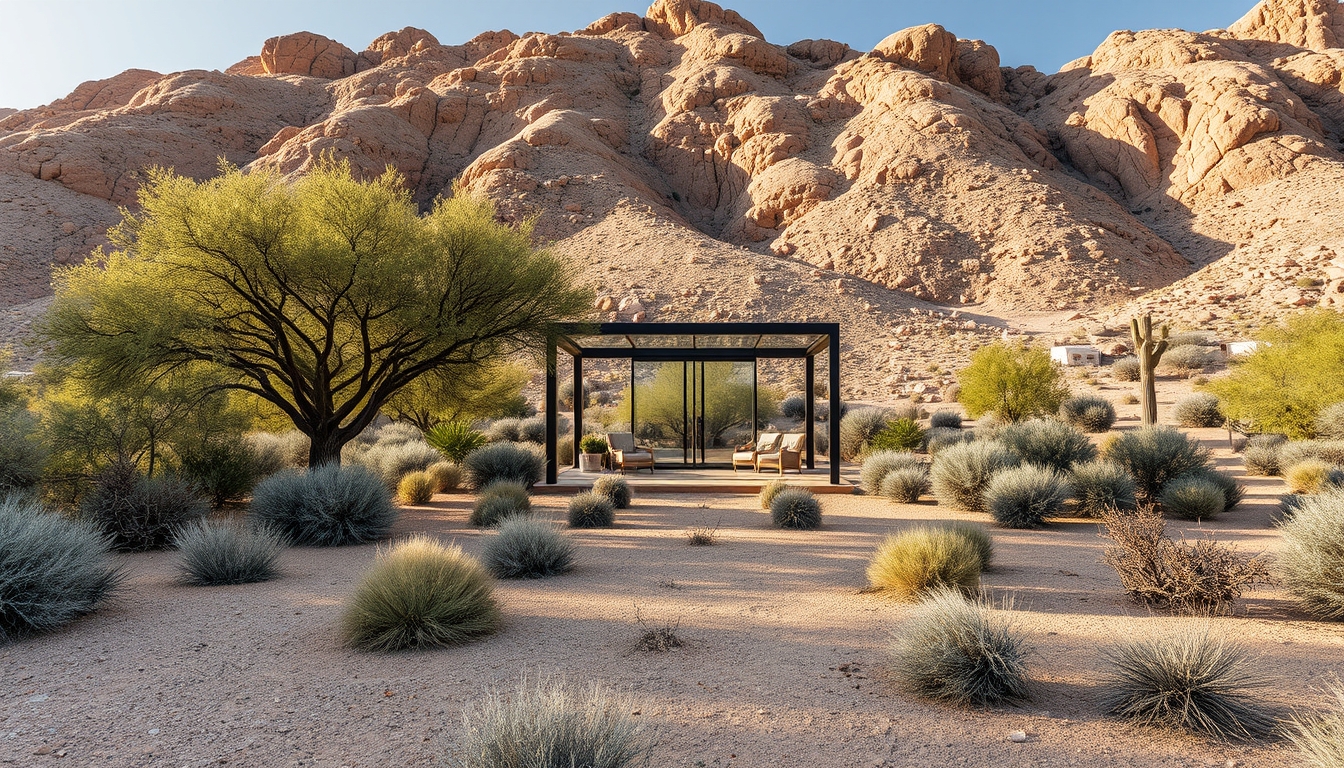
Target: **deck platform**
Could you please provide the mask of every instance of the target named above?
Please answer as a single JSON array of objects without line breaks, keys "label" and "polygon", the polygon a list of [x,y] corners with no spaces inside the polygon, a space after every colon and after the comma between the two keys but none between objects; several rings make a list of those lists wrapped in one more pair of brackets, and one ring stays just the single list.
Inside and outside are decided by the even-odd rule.
[{"label": "deck platform", "polygon": [[[782,476],[775,472],[755,472],[748,469],[735,472],[730,469],[659,469],[651,473],[646,470],[630,471],[622,474],[636,492],[654,493],[693,494],[719,493],[726,494],[758,494],[763,486],[774,480],[783,479],[790,485],[806,488],[816,494],[851,494],[855,492],[856,468],[843,467],[840,485],[831,485],[829,481],[829,469],[824,461],[818,461],[816,469],[806,470],[801,474],[792,471]],[[614,474],[609,471],[602,473],[585,473],[573,468],[565,468],[560,471],[555,484],[539,483],[532,488],[534,494],[558,494],[579,493],[590,489],[594,481],[603,474]]]}]

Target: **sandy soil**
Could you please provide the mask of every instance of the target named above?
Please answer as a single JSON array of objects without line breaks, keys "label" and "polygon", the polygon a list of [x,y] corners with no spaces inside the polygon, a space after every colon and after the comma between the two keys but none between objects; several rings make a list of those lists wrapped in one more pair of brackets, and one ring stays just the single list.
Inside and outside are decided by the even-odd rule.
[{"label": "sandy soil", "polygon": [[[284,555],[284,578],[267,584],[195,589],[174,585],[171,553],[124,556],[130,583],[119,603],[59,632],[0,650],[0,763],[39,766],[64,754],[66,764],[120,766],[364,766],[444,764],[454,747],[462,708],[491,683],[511,684],[526,673],[600,680],[629,692],[658,742],[656,764],[683,766],[1112,766],[1295,765],[1294,756],[1280,745],[1228,745],[1120,725],[1104,717],[1096,700],[1101,647],[1113,639],[1205,624],[1245,642],[1277,684],[1268,697],[1281,704],[1301,706],[1321,700],[1319,687],[1344,665],[1344,638],[1337,625],[1309,621],[1275,588],[1253,592],[1231,617],[1209,620],[1156,615],[1125,600],[1115,574],[1098,561],[1102,542],[1092,521],[1066,520],[1038,532],[995,531],[998,564],[984,579],[994,594],[1015,597],[1020,627],[1032,634],[1034,700],[1024,706],[968,711],[925,703],[896,691],[890,680],[884,648],[910,607],[863,591],[865,560],[885,532],[920,522],[972,517],[932,505],[899,505],[860,496],[824,497],[825,526],[818,532],[773,531],[750,497],[667,496],[639,498],[614,529],[573,533],[580,545],[578,571],[552,580],[501,583],[498,594],[507,618],[501,633],[476,645],[424,653],[373,655],[341,649],[336,629],[341,606],[376,548],[294,549]],[[1250,551],[1274,551],[1279,543],[1270,525],[1280,481],[1247,477],[1249,501],[1216,522],[1171,526],[1194,537],[1206,531]],[[466,525],[469,496],[451,495],[405,513],[397,533],[425,531],[478,552],[485,536]],[[652,623],[679,621],[685,648],[655,655],[634,652],[636,607]],[[685,528],[719,523],[721,544],[697,549],[684,543]],[[1202,430],[1224,466],[1237,466],[1218,430]],[[538,497],[539,514],[561,517],[564,498]],[[1023,745],[1008,740],[1020,728],[1030,735]]]}]

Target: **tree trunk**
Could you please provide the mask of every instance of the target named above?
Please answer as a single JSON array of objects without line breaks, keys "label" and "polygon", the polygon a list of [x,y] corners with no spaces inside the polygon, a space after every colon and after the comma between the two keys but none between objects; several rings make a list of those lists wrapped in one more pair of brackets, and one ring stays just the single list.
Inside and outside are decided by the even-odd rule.
[{"label": "tree trunk", "polygon": [[309,464],[310,469],[332,464],[339,466],[341,462],[341,450],[350,439],[344,436],[343,430],[337,428],[319,429],[309,435],[310,441]]}]

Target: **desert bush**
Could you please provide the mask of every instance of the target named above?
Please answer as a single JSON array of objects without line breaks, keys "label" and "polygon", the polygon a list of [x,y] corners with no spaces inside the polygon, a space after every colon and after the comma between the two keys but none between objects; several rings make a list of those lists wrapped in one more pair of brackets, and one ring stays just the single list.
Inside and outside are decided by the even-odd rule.
[{"label": "desert bush", "polygon": [[274,529],[294,544],[312,546],[340,546],[377,541],[387,536],[396,520],[398,512],[391,502],[390,493],[379,478],[363,468],[328,465],[304,471],[285,470],[262,481],[254,490],[249,512],[253,519]]},{"label": "desert bush", "polygon": [[860,472],[860,481],[865,491],[875,495],[880,492],[882,482],[886,475],[896,470],[919,467],[921,462],[914,454],[907,451],[893,450],[883,450],[869,453],[864,459]]},{"label": "desert bush", "polygon": [[634,709],[630,702],[595,684],[584,691],[562,681],[542,678],[532,682],[524,679],[515,690],[505,694],[491,688],[483,703],[467,712],[461,751],[456,763],[463,768],[648,768],[653,745],[640,721],[629,714]]},{"label": "desert bush", "polygon": [[1333,484],[1331,474],[1336,468],[1323,460],[1311,458],[1300,461],[1288,467],[1284,474],[1285,481],[1290,491],[1299,494],[1313,494]]},{"label": "desert bush", "polygon": [[576,528],[586,528],[609,527],[614,526],[615,514],[615,506],[607,496],[593,492],[579,494],[571,498],[568,508],[568,521],[570,526]]},{"label": "desert bush", "polygon": [[1115,379],[1119,381],[1130,382],[1135,382],[1140,380],[1141,370],[1140,362],[1136,356],[1127,356],[1118,359],[1113,362],[1111,366],[1111,372]]},{"label": "desert bush", "polygon": [[1025,660],[1028,650],[1024,639],[1010,622],[995,617],[984,604],[970,600],[956,590],[946,589],[929,594],[899,629],[891,647],[897,680],[905,689],[917,695],[958,704],[981,706],[1020,701],[1029,698]]},{"label": "desert bush", "polygon": [[914,419],[902,418],[891,421],[882,429],[872,437],[867,447],[867,451],[911,451],[920,449],[924,445],[925,432]]},{"label": "desert bush", "polygon": [[204,517],[209,511],[209,503],[198,495],[194,487],[186,481],[175,478],[146,478],[134,467],[124,464],[116,464],[101,472],[92,489],[80,503],[79,517],[97,527],[111,537],[114,548],[123,551],[143,551],[167,547],[177,528]]},{"label": "desert bush", "polygon": [[1329,464],[1337,466],[1344,466],[1344,441],[1330,440],[1302,440],[1283,443],[1280,448],[1280,462],[1282,467],[1287,468],[1307,459],[1319,459]]},{"label": "desert bush", "polygon": [[980,558],[982,570],[989,570],[993,564],[993,543],[992,536],[980,524],[964,521],[958,521],[947,525],[946,529],[968,541],[975,549]]},{"label": "desert bush", "polygon": [[1112,542],[1103,552],[1103,561],[1116,570],[1127,594],[1136,601],[1185,613],[1217,613],[1225,611],[1248,588],[1268,580],[1269,574],[1264,561],[1258,557],[1245,557],[1228,546],[1210,539],[1204,539],[1191,543],[1174,541],[1166,536],[1164,520],[1152,508],[1144,508],[1135,513],[1109,511],[1101,513],[1106,535]]},{"label": "desert bush", "polygon": [[529,489],[544,478],[545,459],[534,450],[507,443],[498,443],[484,446],[471,452],[463,460],[462,465],[473,488],[480,489],[495,482],[506,481],[519,483]]},{"label": "desert bush", "polygon": [[800,488],[787,488],[776,494],[769,504],[772,521],[776,527],[788,529],[813,530],[820,527],[822,514],[819,501],[810,491]]},{"label": "desert bush", "polygon": [[453,421],[437,424],[425,433],[425,441],[451,462],[460,466],[468,454],[484,446],[487,441],[486,435],[472,428],[469,423]]},{"label": "desert bush", "polygon": [[840,443],[839,448],[840,458],[845,461],[853,461],[863,453],[874,436],[887,426],[888,412],[883,409],[867,407],[851,410],[842,417],[840,423]]},{"label": "desert bush", "polygon": [[437,480],[427,471],[409,472],[402,477],[397,488],[397,494],[399,499],[403,504],[414,505],[424,504],[430,501],[437,489]]},{"label": "desert bush", "polygon": [[1245,493],[1245,488],[1238,483],[1230,473],[1215,469],[1210,466],[1194,471],[1189,475],[1204,479],[1216,485],[1222,493],[1223,499],[1222,512],[1227,512],[1235,507],[1243,500]]},{"label": "desert bush", "polygon": [[976,441],[946,448],[939,452],[932,463],[930,475],[932,489],[939,502],[955,508],[970,511],[986,511],[985,490],[993,476],[1006,469],[1017,466],[1018,462],[1016,455],[1004,445],[995,441]]},{"label": "desert bush", "polygon": [[283,544],[281,537],[270,529],[235,521],[209,521],[201,520],[178,528],[172,542],[177,551],[177,566],[184,584],[206,586],[252,583],[270,580],[278,575],[277,563]]},{"label": "desert bush", "polygon": [[212,501],[213,505],[218,508],[229,502],[240,500],[250,492],[258,479],[257,462],[249,445],[241,438],[228,438],[208,441],[190,449],[178,448],[179,470],[182,478],[193,484]]},{"label": "desert bush", "polygon": [[1290,719],[1286,731],[1287,737],[1296,748],[1305,768],[1338,768],[1344,764],[1344,690],[1337,681],[1331,685],[1332,706],[1329,710],[1306,716],[1295,716]]},{"label": "desert bush", "polygon": [[1086,435],[1068,424],[1054,419],[1037,419],[1007,425],[999,432],[999,440],[1017,455],[1021,462],[1052,468],[1060,472],[1068,472],[1074,464],[1092,461],[1098,456],[1096,449]]},{"label": "desert bush", "polygon": [[1096,517],[1109,510],[1131,511],[1136,508],[1135,483],[1128,471],[1118,464],[1108,461],[1093,461],[1075,466],[1068,477],[1081,515]]},{"label": "desert bush", "polygon": [[455,645],[477,640],[496,631],[500,622],[500,612],[493,595],[493,582],[487,571],[456,545],[446,546],[427,536],[417,536],[380,552],[373,565],[362,577],[342,616],[342,631],[348,646],[369,651],[393,651]]},{"label": "desert bush", "polygon": [[920,409],[916,403],[908,401],[902,401],[886,409],[887,417],[888,422],[900,420],[918,421],[921,417]]},{"label": "desert bush", "polygon": [[1216,396],[1204,393],[1196,393],[1177,400],[1173,407],[1173,416],[1180,426],[1190,428],[1205,428],[1222,426],[1225,420],[1221,412],[1218,400]]},{"label": "desert bush", "polygon": [[1136,494],[1140,501],[1155,502],[1168,482],[1184,474],[1205,467],[1208,461],[1208,451],[1175,428],[1163,426],[1152,426],[1117,434],[1104,446],[1103,457],[1124,467],[1135,480]]},{"label": "desert bush", "polygon": [[1312,497],[1300,498],[1292,514],[1279,523],[1284,547],[1276,560],[1277,572],[1282,583],[1307,611],[1318,618],[1335,620],[1344,619],[1344,489],[1332,488]]},{"label": "desert bush", "polygon": [[919,527],[889,535],[877,548],[867,567],[867,576],[870,587],[910,601],[939,588],[951,588],[969,594],[978,588],[983,564],[981,553],[974,543],[965,536],[946,528]]},{"label": "desert bush", "polygon": [[788,488],[787,482],[780,480],[773,480],[763,486],[758,497],[761,509],[768,511],[775,496],[782,491]]},{"label": "desert bush", "polygon": [[989,512],[1001,526],[1011,528],[1033,528],[1041,526],[1046,518],[1058,515],[1071,494],[1071,489],[1064,476],[1052,468],[1029,464],[1007,469],[994,475],[984,491],[986,504]]},{"label": "desert bush", "polygon": [[518,421],[518,437],[520,442],[526,442],[544,444],[546,437],[546,426],[545,417],[540,415]]},{"label": "desert bush", "polygon": [[[349,443],[342,453],[343,462],[353,466],[361,466],[378,476],[389,489],[396,489],[403,476],[412,472],[422,472],[431,464],[443,459],[442,454],[418,437],[406,440],[401,425],[393,425],[383,429],[377,441],[370,444]],[[385,440],[380,436],[386,432],[391,440]]]},{"label": "desert bush", "polygon": [[1164,512],[1175,517],[1188,520],[1199,520],[1213,518],[1222,512],[1225,502],[1222,489],[1209,478],[1192,473],[1174,479],[1164,487],[1160,500]]},{"label": "desert bush", "polygon": [[1337,402],[1321,408],[1315,420],[1315,438],[1337,441],[1344,441],[1344,402]]},{"label": "desert bush", "polygon": [[16,404],[6,407],[0,401],[0,496],[15,491],[25,490],[37,486],[41,479],[47,458],[47,448],[38,437],[38,419],[25,408]]},{"label": "desert bush", "polygon": [[960,391],[959,399],[970,417],[978,418],[983,414],[992,413],[1001,421],[1010,423],[1055,413],[1069,393],[1061,372],[1044,349],[1012,345],[1002,342],[996,342],[972,352],[968,366],[957,374]]},{"label": "desert bush", "polygon": [[943,449],[951,446],[974,441],[976,437],[975,431],[946,427],[933,427],[925,432],[925,450],[930,456],[934,456]]},{"label": "desert bush", "polygon": [[1108,648],[1106,655],[1111,667],[1104,683],[1103,703],[1111,714],[1137,724],[1188,730],[1223,739],[1250,739],[1269,734],[1277,720],[1263,702],[1263,691],[1269,686],[1237,644],[1212,637],[1208,632],[1189,632],[1169,637],[1125,641]]},{"label": "desert bush", "polygon": [[93,611],[114,593],[122,579],[122,572],[112,564],[110,539],[90,524],[70,519],[48,511],[35,501],[15,495],[0,498],[0,643],[55,629]]},{"label": "desert bush", "polygon": [[308,463],[310,442],[308,437],[298,430],[290,430],[280,434],[261,432],[244,435],[244,439],[252,455],[257,477],[262,478],[288,468],[299,468],[306,467]]},{"label": "desert bush", "polygon": [[1212,364],[1213,360],[1213,354],[1203,347],[1195,345],[1185,345],[1168,349],[1163,355],[1158,366],[1179,376],[1188,377]]},{"label": "desert bush", "polygon": [[804,396],[800,395],[791,395],[781,400],[779,407],[782,416],[789,419],[800,420],[806,418],[806,400]]},{"label": "desert bush", "polygon": [[1248,444],[1243,452],[1242,457],[1247,476],[1276,476],[1281,472],[1280,457],[1280,449],[1275,446],[1263,446]]},{"label": "desert bush", "polygon": [[520,432],[521,422],[519,418],[506,417],[495,420],[488,427],[485,434],[488,442],[518,442],[522,440]]},{"label": "desert bush", "polygon": [[633,493],[630,485],[626,479],[617,475],[605,475],[596,479],[592,487],[592,491],[609,499],[616,509],[624,509],[630,506]]},{"label": "desert bush", "polygon": [[1060,418],[1066,423],[1087,433],[1104,433],[1111,429],[1116,419],[1116,412],[1110,401],[1102,397],[1087,395],[1082,395],[1069,398],[1062,403],[1059,413]]},{"label": "desert bush", "polygon": [[1197,331],[1189,331],[1170,335],[1167,340],[1169,349],[1186,346],[1203,347],[1217,347],[1217,343],[1209,333]]},{"label": "desert bush", "polygon": [[554,524],[524,515],[504,517],[498,524],[498,533],[486,541],[482,551],[482,559],[488,569],[498,578],[543,578],[565,573],[573,569],[575,546]]},{"label": "desert bush", "polygon": [[942,428],[961,429],[963,418],[960,412],[948,409],[939,409],[931,414],[929,421],[930,429]]},{"label": "desert bush", "polygon": [[899,503],[916,503],[930,488],[929,474],[927,468],[921,465],[895,469],[884,476],[879,487],[879,492],[883,497]]},{"label": "desert bush", "polygon": [[439,461],[432,464],[425,470],[430,476],[434,483],[435,492],[450,492],[455,490],[460,486],[462,479],[461,469],[456,465],[446,461]]},{"label": "desert bush", "polygon": [[493,527],[506,517],[525,514],[531,511],[531,496],[523,485],[512,481],[502,480],[487,485],[479,492],[469,518],[471,524],[478,527]]},{"label": "desert bush", "polygon": [[573,436],[565,435],[557,438],[557,461],[560,466],[572,466],[575,459],[575,448]]}]

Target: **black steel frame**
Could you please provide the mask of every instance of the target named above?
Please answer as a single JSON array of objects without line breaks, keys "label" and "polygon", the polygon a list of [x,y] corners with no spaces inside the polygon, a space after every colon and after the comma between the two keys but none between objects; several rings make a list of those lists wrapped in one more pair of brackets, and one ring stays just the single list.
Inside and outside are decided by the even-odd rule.
[{"label": "black steel frame", "polygon": [[[633,362],[694,362],[715,361],[753,362],[753,391],[757,385],[754,363],[761,359],[805,359],[806,414],[806,468],[815,469],[814,435],[814,412],[815,356],[824,351],[829,352],[829,410],[830,484],[840,483],[839,441],[840,403],[840,335],[838,323],[760,323],[738,322],[716,323],[631,323],[615,322],[595,324],[560,324],[554,327],[546,352],[546,483],[555,484],[558,478],[558,354],[561,349],[573,357],[573,385],[575,394],[574,431],[576,439],[583,434],[582,368],[584,359],[628,359]],[[630,347],[583,347],[575,338],[594,335],[631,337],[644,336],[758,336],[755,347],[684,348],[639,347],[632,341]],[[807,347],[759,347],[762,336],[791,335],[819,337]],[[755,402],[753,396],[753,431],[756,423]],[[574,467],[578,465],[577,444]],[[634,382],[632,377],[632,419]]]}]

